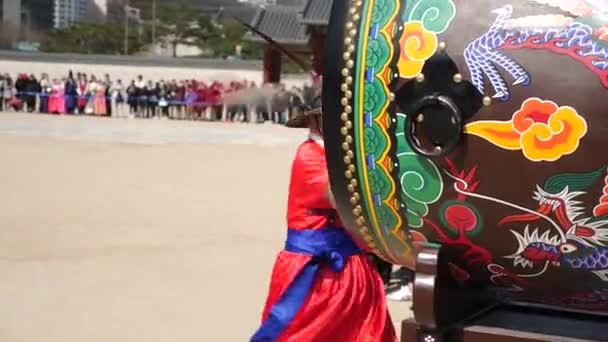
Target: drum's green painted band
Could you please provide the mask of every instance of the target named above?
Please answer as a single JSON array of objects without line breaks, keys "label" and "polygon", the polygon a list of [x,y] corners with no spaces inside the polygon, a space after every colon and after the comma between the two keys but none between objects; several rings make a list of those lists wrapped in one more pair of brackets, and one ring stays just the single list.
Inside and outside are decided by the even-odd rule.
[{"label": "drum's green painted band", "polygon": [[[361,109],[360,102],[362,96],[362,74],[365,68],[365,59],[364,55],[366,46],[366,39],[364,39],[364,35],[369,26],[370,15],[368,13],[369,1],[363,1],[362,15],[358,32],[357,47],[357,56],[355,72],[355,77],[353,81],[354,94],[353,109],[353,123],[354,139],[356,150],[355,156],[358,160],[358,165],[361,165],[357,169],[358,173],[359,185],[361,193],[361,198],[364,204],[363,208],[367,213],[371,213],[370,207],[374,204],[370,202],[369,193],[367,185],[362,181],[366,179],[366,162],[365,155],[361,153],[365,149],[362,145],[363,141],[358,135],[362,133],[360,127],[362,119],[359,113]],[[370,232],[373,236],[375,241],[379,241],[376,232],[376,227],[370,216],[368,216]]]},{"label": "drum's green painted band", "polygon": [[395,259],[390,248],[382,236],[382,231],[378,224],[373,201],[370,194],[369,183],[367,171],[367,163],[364,145],[362,145],[363,138],[358,136],[364,134],[362,108],[361,104],[365,87],[365,81],[363,76],[365,71],[366,65],[368,39],[370,28],[370,24],[373,13],[374,0],[364,1],[361,13],[363,14],[358,32],[358,38],[357,61],[355,71],[355,78],[353,82],[355,93],[353,104],[353,127],[357,135],[355,135],[356,157],[361,165],[358,169],[361,193],[368,216],[368,224],[375,241],[379,241],[382,245],[381,252],[387,257],[391,259]]}]

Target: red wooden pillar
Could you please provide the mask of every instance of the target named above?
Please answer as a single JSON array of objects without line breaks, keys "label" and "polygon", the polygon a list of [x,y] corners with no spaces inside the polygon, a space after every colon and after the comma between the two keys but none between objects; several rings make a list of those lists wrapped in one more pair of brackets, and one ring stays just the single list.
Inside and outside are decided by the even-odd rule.
[{"label": "red wooden pillar", "polygon": [[322,31],[318,29],[314,28],[311,31],[311,38],[310,43],[311,49],[313,53],[313,70],[318,74],[322,74],[323,62],[324,58],[325,40],[325,33],[321,32]]},{"label": "red wooden pillar", "polygon": [[263,72],[263,83],[280,83],[282,65],[281,52],[275,49],[268,45],[266,45],[264,49]]}]

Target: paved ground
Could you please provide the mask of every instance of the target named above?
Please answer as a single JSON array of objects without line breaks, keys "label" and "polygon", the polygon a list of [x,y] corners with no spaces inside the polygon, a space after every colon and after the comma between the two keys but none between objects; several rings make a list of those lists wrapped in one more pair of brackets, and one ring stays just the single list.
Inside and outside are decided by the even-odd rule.
[{"label": "paved ground", "polygon": [[[117,119],[0,113],[0,190],[0,275],[0,341],[20,342],[91,341],[245,341],[257,327],[274,257],[284,238],[284,213],[290,163],[297,144],[305,136],[305,132],[273,126]],[[409,316],[409,303],[389,303],[395,323]]]},{"label": "paved ground", "polygon": [[235,145],[278,146],[297,145],[307,134],[301,130],[293,130],[274,125],[264,124],[218,123],[168,120],[164,119],[134,119],[98,118],[86,116],[26,114],[4,113],[0,118],[0,134],[5,134],[21,136],[46,137],[94,142],[123,143],[150,145],[185,144],[230,144]]}]

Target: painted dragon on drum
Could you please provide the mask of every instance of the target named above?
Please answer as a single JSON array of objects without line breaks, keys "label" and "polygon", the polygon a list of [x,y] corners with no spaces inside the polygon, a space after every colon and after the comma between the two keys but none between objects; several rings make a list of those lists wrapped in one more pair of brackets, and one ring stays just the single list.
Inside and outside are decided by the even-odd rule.
[{"label": "painted dragon on drum", "polygon": [[608,26],[605,21],[608,16],[608,1],[563,1],[530,0],[530,2],[550,5],[568,12],[571,16],[556,14],[537,15],[513,19],[513,5],[506,5],[493,11],[498,16],[488,31],[474,41],[466,48],[464,56],[470,71],[473,84],[483,93],[484,89],[484,75],[489,79],[495,92],[493,97],[505,101],[510,99],[511,94],[505,79],[495,66],[505,69],[514,80],[513,85],[528,86],[532,81],[529,72],[512,58],[504,54],[501,50],[522,49],[547,49],[555,53],[567,55],[584,64],[590,70],[597,74],[603,86],[608,87]]},{"label": "painted dragon on drum", "polygon": [[[608,281],[608,216],[604,216],[603,211],[593,210],[601,216],[585,217],[585,209],[576,198],[585,194],[584,190],[593,186],[601,176],[607,172],[605,167],[592,172],[580,174],[558,174],[546,181],[543,187],[538,186],[533,197],[539,204],[535,211],[494,197],[473,193],[475,186],[471,186],[467,181],[446,171],[455,180],[454,189],[460,194],[493,202],[526,212],[525,214],[512,215],[505,217],[498,223],[499,227],[515,223],[524,228],[521,233],[514,229],[510,229],[518,243],[517,252],[504,257],[513,260],[516,276],[528,278],[542,275],[550,264],[556,267],[565,267],[584,272],[592,272],[602,280]],[[532,229],[530,224],[541,221],[549,228],[544,231],[537,227]],[[493,262],[488,264],[489,270],[505,267]],[[523,273],[526,269],[540,268],[542,270],[531,273]],[[594,208],[600,209],[603,202]]]}]

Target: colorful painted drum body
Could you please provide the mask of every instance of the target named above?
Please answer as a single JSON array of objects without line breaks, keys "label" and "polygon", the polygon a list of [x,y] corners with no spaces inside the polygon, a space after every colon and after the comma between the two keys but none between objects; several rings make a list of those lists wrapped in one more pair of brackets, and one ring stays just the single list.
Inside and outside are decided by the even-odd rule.
[{"label": "colorful painted drum body", "polygon": [[472,281],[513,291],[521,300],[608,314],[608,162],[603,143],[608,141],[608,1],[514,0],[509,2],[489,0],[335,0],[328,32],[324,78],[324,127],[331,182],[340,213],[354,237],[376,254],[396,264],[413,265],[417,243],[437,242],[461,252],[458,261],[451,265],[460,282]]}]

